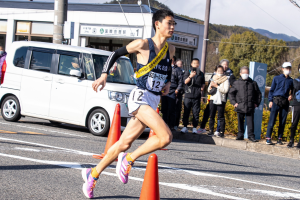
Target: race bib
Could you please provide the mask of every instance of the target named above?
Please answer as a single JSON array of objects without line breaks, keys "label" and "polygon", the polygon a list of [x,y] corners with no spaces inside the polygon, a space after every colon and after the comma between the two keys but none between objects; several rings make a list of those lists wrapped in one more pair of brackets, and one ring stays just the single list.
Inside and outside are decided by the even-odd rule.
[{"label": "race bib", "polygon": [[158,73],[153,72],[149,72],[149,73],[146,86],[148,90],[156,92],[160,92],[165,84],[165,81],[167,77],[167,75],[163,75]]}]

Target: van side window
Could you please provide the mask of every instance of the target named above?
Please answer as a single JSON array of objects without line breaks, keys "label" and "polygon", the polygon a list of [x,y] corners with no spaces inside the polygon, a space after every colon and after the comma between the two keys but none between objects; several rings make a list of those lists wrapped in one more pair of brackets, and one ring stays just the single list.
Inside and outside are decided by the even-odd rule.
[{"label": "van side window", "polygon": [[52,53],[42,52],[36,51],[32,51],[32,54],[30,64],[30,69],[45,72],[50,72],[52,59]]},{"label": "van side window", "polygon": [[83,64],[84,64],[87,77],[87,80],[95,80],[94,69],[93,58],[91,54],[83,54]]},{"label": "van side window", "polygon": [[67,55],[60,55],[59,63],[58,74],[65,75],[70,75],[70,71],[72,70],[76,70],[81,72],[81,70],[79,62],[79,58],[77,56]]},{"label": "van side window", "polygon": [[16,67],[24,68],[25,61],[28,48],[29,47],[22,47],[18,49],[17,49],[15,53],[13,62]]}]

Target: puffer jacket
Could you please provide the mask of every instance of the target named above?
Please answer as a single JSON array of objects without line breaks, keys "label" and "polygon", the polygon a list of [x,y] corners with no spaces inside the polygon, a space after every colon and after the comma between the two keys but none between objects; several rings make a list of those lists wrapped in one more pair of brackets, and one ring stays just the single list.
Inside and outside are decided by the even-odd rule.
[{"label": "puffer jacket", "polygon": [[236,112],[241,113],[249,113],[254,112],[255,108],[255,103],[258,107],[260,104],[262,99],[262,95],[258,87],[257,83],[250,78],[244,80],[241,78],[234,82],[229,92],[229,98],[232,105],[234,105],[238,102],[238,106],[235,109]]},{"label": "puffer jacket", "polygon": [[[226,81],[220,84],[217,88],[221,94],[221,96],[222,102],[226,102],[227,100],[227,96],[226,94],[228,93],[230,85],[229,82],[228,78]],[[216,99],[216,95],[219,93],[215,93],[217,94],[211,96],[210,99],[210,100],[214,100]],[[211,83],[208,88],[208,92],[210,92],[211,88],[210,90]],[[224,76],[226,75],[221,75]],[[217,76],[216,74],[215,76]]]}]

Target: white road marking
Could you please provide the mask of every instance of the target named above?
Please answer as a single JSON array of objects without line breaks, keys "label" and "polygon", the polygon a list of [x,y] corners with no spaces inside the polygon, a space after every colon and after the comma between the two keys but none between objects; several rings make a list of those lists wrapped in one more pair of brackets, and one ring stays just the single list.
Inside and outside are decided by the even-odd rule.
[{"label": "white road marking", "polygon": [[[243,200],[248,200],[243,198],[228,195],[214,192],[208,189],[195,186],[193,186],[185,184],[171,183],[159,182],[160,185],[186,190],[207,194],[211,195],[230,199]],[[0,156],[7,157],[24,160],[40,163],[47,164],[55,165],[69,168],[78,169],[83,169],[82,165],[78,163],[69,162],[53,161],[49,161],[36,159],[25,157],[7,154],[0,153]],[[145,179],[130,176],[130,179],[143,182],[144,180]],[[112,176],[118,176],[114,173],[104,172],[101,173],[107,175]]]},{"label": "white road marking", "polygon": [[[211,177],[228,179],[238,181],[254,184],[259,185],[275,188],[291,191],[300,193],[300,191],[298,190],[282,187],[268,184],[257,182],[245,180],[237,178],[228,177],[220,175],[213,174],[195,171],[182,169],[178,168],[171,167],[162,165],[157,165],[160,167],[176,171],[183,172],[191,174],[198,176],[202,176]],[[23,141],[19,140],[11,139],[0,137],[0,140],[4,140],[13,141],[21,143],[33,144],[34,145],[52,148],[64,150],[68,152],[69,152],[81,155],[85,155],[90,156],[95,155],[95,153],[92,153],[70,149],[58,147],[47,145],[36,143]],[[134,163],[138,163],[142,164],[147,165],[147,162],[134,161],[136,162]]]},{"label": "white road marking", "polygon": [[300,194],[299,194],[284,192],[271,191],[263,190],[251,189],[251,191],[260,193],[270,195],[268,196],[272,196],[284,198],[291,198],[300,199]]},{"label": "white road marking", "polygon": [[86,137],[88,136],[84,136],[73,134],[68,133],[64,132],[57,131],[45,129],[39,128],[29,127],[31,126],[18,125],[10,123],[8,123],[0,122],[0,124],[8,125],[10,126],[14,126],[26,128],[36,130],[44,131],[49,132],[62,134],[67,135],[81,137]]}]

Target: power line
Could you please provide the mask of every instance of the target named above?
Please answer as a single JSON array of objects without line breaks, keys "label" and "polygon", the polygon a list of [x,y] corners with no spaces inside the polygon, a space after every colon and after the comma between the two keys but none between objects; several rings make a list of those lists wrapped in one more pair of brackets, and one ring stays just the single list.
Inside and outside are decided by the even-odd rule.
[{"label": "power line", "polygon": [[120,2],[120,0],[117,0],[117,1],[119,4],[122,11],[124,15],[128,25],[130,29],[131,35],[133,35],[132,31],[126,16],[124,11]]},{"label": "power line", "polygon": [[297,2],[293,0],[289,0],[292,4],[299,8],[300,8],[300,6]]},{"label": "power line", "polygon": [[249,0],[249,1],[260,9],[275,20],[279,23],[285,27],[298,36],[298,34],[297,34],[282,23],[268,13],[256,4],[251,0]]},{"label": "power line", "polygon": [[218,41],[210,41],[209,39],[209,42],[216,43],[223,43],[234,44],[249,45],[261,46],[276,47],[285,47],[292,48],[296,48],[300,47],[300,46],[287,46],[273,45],[269,45],[255,44],[241,43],[228,42]]}]

